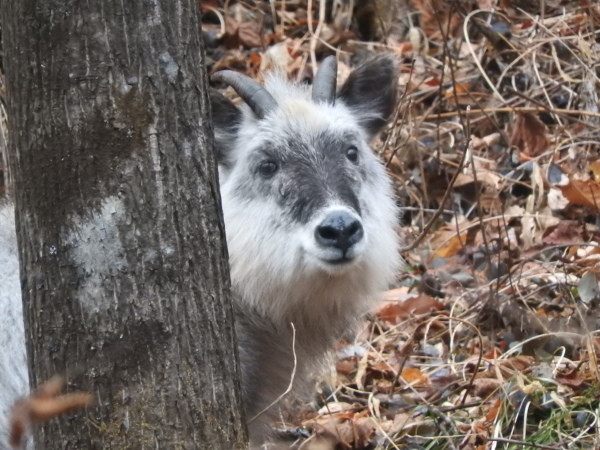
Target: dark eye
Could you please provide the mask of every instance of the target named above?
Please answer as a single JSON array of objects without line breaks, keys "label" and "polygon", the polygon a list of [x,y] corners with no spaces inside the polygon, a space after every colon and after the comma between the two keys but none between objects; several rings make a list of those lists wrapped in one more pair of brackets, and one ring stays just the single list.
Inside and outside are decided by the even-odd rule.
[{"label": "dark eye", "polygon": [[358,153],[358,149],[354,146],[350,146],[346,151],[346,157],[352,162],[357,162],[359,154]]},{"label": "dark eye", "polygon": [[260,174],[264,177],[268,178],[272,176],[277,172],[278,168],[277,163],[271,160],[265,160],[260,163],[259,170]]}]

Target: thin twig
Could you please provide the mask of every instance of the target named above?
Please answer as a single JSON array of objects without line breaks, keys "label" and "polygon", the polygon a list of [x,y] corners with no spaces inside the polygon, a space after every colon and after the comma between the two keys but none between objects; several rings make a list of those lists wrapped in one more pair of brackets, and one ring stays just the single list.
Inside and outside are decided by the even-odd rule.
[{"label": "thin twig", "polygon": [[455,183],[462,171],[463,166],[466,159],[467,152],[463,152],[462,156],[457,169],[452,178],[440,202],[440,206],[427,223],[418,237],[411,244],[400,249],[401,254],[412,250],[418,246],[428,233],[429,231],[440,216],[445,210],[445,204],[451,193]]},{"label": "thin twig", "polygon": [[296,340],[296,330],[294,324],[290,323],[292,330],[292,350],[294,363],[291,375],[290,376],[290,382],[286,390],[271,403],[259,412],[248,421],[250,424],[269,409],[279,402],[291,391],[295,377],[297,368],[297,357],[295,348]]},{"label": "thin twig", "polygon": [[[567,116],[572,115],[579,115],[591,117],[600,118],[600,113],[582,110],[574,110],[550,108],[545,106],[541,107],[512,107],[487,108],[480,109],[460,110],[436,114],[430,114],[422,116],[418,116],[414,118],[415,121],[422,120],[431,120],[452,118],[463,114],[468,115],[504,113],[533,112],[546,112],[554,114],[562,114]],[[588,125],[590,123],[583,122]]]},{"label": "thin twig", "polygon": [[310,55],[313,74],[316,73],[317,68],[316,49],[317,42],[318,42],[322,27],[325,20],[326,6],[326,0],[320,0],[319,5],[319,19],[316,30],[315,29],[313,33],[312,20],[312,0],[308,0],[308,22],[309,30],[311,35],[310,44]]},{"label": "thin twig", "polygon": [[[538,106],[542,111],[540,112],[546,112],[553,115],[560,116],[564,115],[558,110],[553,109],[547,106],[533,98],[515,90],[511,88],[506,89],[513,94],[518,96]],[[578,123],[589,126],[591,125],[595,128],[599,128],[596,124],[590,123],[574,117],[570,117],[569,119]],[[596,114],[596,115],[600,116],[600,113],[589,113],[588,115]],[[584,111],[579,111],[580,114]]]}]

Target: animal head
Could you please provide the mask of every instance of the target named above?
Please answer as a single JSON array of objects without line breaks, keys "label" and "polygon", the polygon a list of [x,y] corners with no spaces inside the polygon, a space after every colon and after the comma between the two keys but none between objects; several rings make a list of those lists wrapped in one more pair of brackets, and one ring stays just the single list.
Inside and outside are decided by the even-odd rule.
[{"label": "animal head", "polygon": [[264,87],[245,76],[230,71],[218,72],[214,77],[232,86],[247,104],[239,108],[215,92],[211,96],[222,198],[233,285],[244,300],[274,316],[285,318],[307,308],[324,308],[311,302],[328,302],[332,309],[340,309],[348,294],[372,296],[389,282],[398,264],[396,227],[397,215],[390,180],[368,143],[386,122],[395,105],[397,78],[395,62],[389,57],[378,57],[355,69],[336,93],[336,62],[333,56],[323,62],[312,86],[290,83],[280,73],[266,76]]}]

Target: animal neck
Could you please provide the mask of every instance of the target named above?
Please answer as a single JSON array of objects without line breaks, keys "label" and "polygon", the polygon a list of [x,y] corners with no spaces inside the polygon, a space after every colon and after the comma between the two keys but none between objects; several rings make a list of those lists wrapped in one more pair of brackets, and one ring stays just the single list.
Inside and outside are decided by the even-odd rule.
[{"label": "animal neck", "polygon": [[256,293],[255,288],[248,292],[238,291],[246,301],[267,318],[278,330],[290,330],[293,323],[298,340],[316,340],[329,342],[354,325],[357,319],[369,309],[376,294],[376,288],[363,281],[362,277],[348,275],[334,276],[324,273],[304,280],[300,279],[292,283],[287,280],[282,282],[263,285],[259,293],[251,296],[250,292]]}]

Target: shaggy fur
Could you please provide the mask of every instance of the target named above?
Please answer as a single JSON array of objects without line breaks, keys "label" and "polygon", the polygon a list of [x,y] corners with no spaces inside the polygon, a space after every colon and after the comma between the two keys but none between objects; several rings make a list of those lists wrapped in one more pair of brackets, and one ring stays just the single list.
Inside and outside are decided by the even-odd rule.
[{"label": "shaggy fur", "polygon": [[0,204],[0,309],[1,313],[0,324],[0,449],[7,448],[9,416],[11,407],[15,400],[27,393],[29,388],[21,298],[18,253],[16,239],[14,214],[12,204]]},{"label": "shaggy fur", "polygon": [[[323,365],[331,345],[355,325],[357,321],[378,299],[380,293],[393,279],[399,264],[396,208],[390,181],[385,170],[369,147],[369,141],[385,122],[394,105],[396,78],[395,63],[383,56],[355,70],[342,88],[334,105],[312,102],[310,86],[291,84],[278,74],[267,77],[265,87],[277,101],[278,108],[259,121],[246,105],[239,109],[217,93],[211,93],[216,141],[219,154],[221,192],[233,284],[236,295],[236,314],[245,401],[248,418],[252,418],[274,402],[289,386],[294,368],[293,393],[302,393]],[[27,391],[27,376],[14,222],[12,208],[9,204],[0,211],[0,309],[4,310],[0,325],[0,447],[5,443],[8,406]],[[339,264],[340,250],[319,244],[315,238],[315,231],[325,218],[336,212],[342,212],[362,224],[364,236],[346,252],[347,259]],[[267,423],[276,416],[281,405],[277,403],[249,424],[254,448],[267,442]],[[259,169],[266,160],[275,163],[278,170],[271,176],[264,176]],[[354,161],[347,156],[350,148],[358,150],[358,160]]]},{"label": "shaggy fur", "polygon": [[[220,180],[233,286],[239,297],[237,318],[246,405],[249,418],[260,412],[286,390],[294,367],[292,323],[295,328],[296,375],[293,384],[295,392],[302,392],[318,370],[332,344],[347,330],[352,330],[356,322],[378,299],[379,293],[388,286],[399,266],[397,227],[398,218],[390,181],[384,169],[367,144],[393,109],[395,79],[394,64],[389,58],[379,58],[356,70],[341,90],[335,105],[312,103],[309,86],[291,84],[277,74],[267,77],[265,87],[278,102],[279,108],[260,121],[246,107],[239,117],[221,102],[212,101],[221,159]],[[354,260],[341,266],[327,263],[329,249],[320,248],[314,237],[315,229],[327,214],[340,210],[347,211],[362,222],[365,237],[353,247]],[[253,443],[261,442],[264,424],[277,415],[276,406],[250,426]],[[277,162],[279,170],[272,179],[265,180],[253,169],[264,158]],[[359,160],[355,165],[345,157],[345,150],[353,145],[359,150]],[[219,106],[228,119],[221,120]],[[295,215],[300,203],[305,211]]]}]

